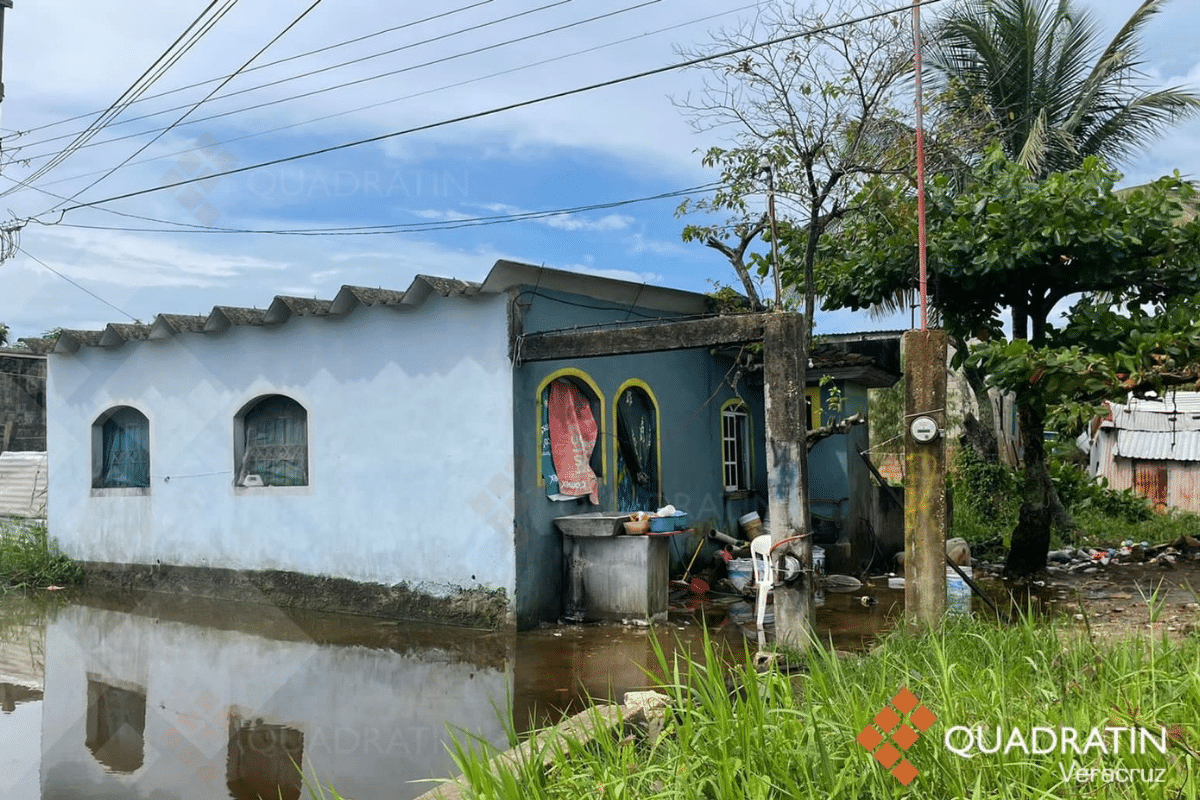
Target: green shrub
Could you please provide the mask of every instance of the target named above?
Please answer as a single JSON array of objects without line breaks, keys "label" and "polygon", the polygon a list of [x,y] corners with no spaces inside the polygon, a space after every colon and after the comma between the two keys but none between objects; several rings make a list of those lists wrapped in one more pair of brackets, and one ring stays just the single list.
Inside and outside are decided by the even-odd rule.
[{"label": "green shrub", "polygon": [[27,523],[23,521],[11,521],[0,524],[0,586],[16,587],[57,585],[64,586],[82,581],[82,571],[78,564],[59,552],[55,543],[51,540],[44,523]]},{"label": "green shrub", "polygon": [[1110,489],[1103,477],[1099,483],[1075,464],[1052,458],[1048,463],[1051,478],[1060,499],[1068,510],[1074,515],[1092,512],[1133,523],[1148,521],[1155,515],[1147,499],[1135,494],[1131,489],[1119,490]]},{"label": "green shrub", "polygon": [[[541,752],[517,764],[486,760],[487,754],[461,746],[452,749],[474,798],[637,798],[669,800],[748,798],[771,800],[798,797],[861,798],[1138,798],[1162,800],[1191,797],[1200,777],[1200,758],[1195,747],[1200,715],[1200,641],[1191,636],[1180,642],[1135,639],[1096,646],[1081,629],[1040,628],[1027,619],[1010,629],[966,619],[949,621],[940,629],[919,635],[895,632],[868,655],[845,658],[818,647],[809,654],[806,674],[787,676],[771,670],[761,675],[749,666],[733,675],[733,692],[725,674],[680,657],[662,664],[668,678],[659,689],[672,698],[662,737],[646,736],[628,729],[571,747],[566,756],[551,756],[545,769]],[[1088,731],[1113,727],[1175,730],[1168,752],[1032,755],[1018,750],[961,757],[943,745],[943,735],[955,726],[1031,730],[1034,726]],[[913,784],[904,788],[855,740],[904,686],[937,715],[937,721],[904,755],[920,771]],[[1079,783],[1062,775],[1073,767],[1164,768],[1161,783]],[[707,652],[704,664],[720,663]]]}]

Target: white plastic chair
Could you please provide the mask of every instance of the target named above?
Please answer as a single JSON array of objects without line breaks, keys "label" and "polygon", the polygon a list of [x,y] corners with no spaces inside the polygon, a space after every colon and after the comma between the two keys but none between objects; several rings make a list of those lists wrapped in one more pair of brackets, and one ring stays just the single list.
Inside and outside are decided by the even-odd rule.
[{"label": "white plastic chair", "polygon": [[771,549],[772,543],[770,534],[765,534],[754,538],[751,542],[750,547],[754,579],[758,587],[758,591],[756,603],[756,622],[758,629],[762,630],[764,621],[767,597],[773,586],[774,569],[771,557]]}]

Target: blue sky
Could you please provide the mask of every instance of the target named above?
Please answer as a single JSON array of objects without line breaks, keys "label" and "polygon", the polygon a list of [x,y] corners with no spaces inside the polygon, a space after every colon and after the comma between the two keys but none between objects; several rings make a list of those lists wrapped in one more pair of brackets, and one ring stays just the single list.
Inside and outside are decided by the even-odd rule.
[{"label": "blue sky", "polygon": [[[722,142],[720,132],[694,133],[672,101],[698,88],[699,71],[673,72],[521,109],[176,189],[153,192],[61,213],[58,209],[156,187],[204,169],[237,168],[448,119],[673,63],[679,49],[708,43],[715,28],[734,25],[754,11],[753,3],[709,0],[457,0],[428,5],[342,0],[322,2],[251,64],[260,65],[398,26],[402,29],[239,75],[158,140],[151,138],[184,110],[131,119],[202,100],[216,81],[139,101],[29,188],[20,186],[136,80],[207,5],[199,0],[102,4],[70,0],[18,0],[5,17],[3,131],[0,218],[34,218],[20,233],[21,251],[0,266],[0,320],[10,324],[12,339],[57,327],[96,328],[133,317],[148,322],[158,313],[205,313],[215,304],[265,306],[276,293],[331,298],[343,283],[403,288],[417,272],[479,281],[499,257],[701,291],[736,278],[718,253],[680,240],[679,197],[528,221],[372,236],[301,236],[121,230],[191,225],[264,230],[405,223],[412,225],[596,204],[674,192],[713,181],[696,152]],[[150,96],[234,72],[311,4],[312,0],[241,0],[146,92]],[[1146,71],[1153,82],[1196,86],[1200,79],[1200,21],[1190,0],[1174,0],[1148,30]],[[1195,176],[1200,127],[1194,120],[1154,144],[1138,162],[1122,165],[1131,183],[1176,170]],[[817,321],[821,333],[907,325],[907,319],[876,320],[840,312]],[[1087,3],[1110,33],[1138,4],[1133,0],[1092,0]],[[394,48],[404,48],[351,66],[298,75]],[[177,223],[167,226],[114,212]]]}]

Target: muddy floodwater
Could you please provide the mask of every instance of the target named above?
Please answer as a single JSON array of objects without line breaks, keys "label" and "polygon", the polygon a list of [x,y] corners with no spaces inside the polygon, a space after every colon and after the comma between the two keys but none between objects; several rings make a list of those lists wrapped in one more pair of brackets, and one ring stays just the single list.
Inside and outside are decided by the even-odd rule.
[{"label": "muddy floodwater", "polygon": [[[518,732],[553,722],[591,698],[619,700],[625,691],[649,687],[656,659],[651,633],[646,627],[615,625],[553,626],[519,634],[478,631],[155,594],[59,597],[0,595],[0,797],[10,800],[109,798],[124,800],[213,800],[309,796],[294,765],[353,800],[413,798],[433,787],[423,779],[447,777],[456,771],[447,752],[448,730],[468,732],[503,748],[510,720]],[[699,650],[704,626],[733,660],[745,657],[748,606],[726,600],[678,610],[653,632],[671,650]],[[902,592],[873,591],[879,602],[869,607],[850,595],[830,595],[818,612],[818,628],[839,648],[860,649],[896,617]]]}]

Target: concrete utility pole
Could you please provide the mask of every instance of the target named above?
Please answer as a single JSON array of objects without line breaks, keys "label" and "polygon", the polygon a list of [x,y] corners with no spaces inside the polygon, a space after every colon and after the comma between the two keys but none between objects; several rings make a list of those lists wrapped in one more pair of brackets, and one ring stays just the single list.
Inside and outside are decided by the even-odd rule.
[{"label": "concrete utility pole", "polygon": [[788,552],[800,561],[801,578],[795,586],[776,585],[774,589],[776,643],[795,650],[806,650],[814,640],[815,616],[812,565],[812,543],[809,536],[807,463],[806,374],[808,355],[803,346],[806,321],[803,316],[795,313],[778,312],[767,315],[764,333],[764,360],[765,428],[768,481],[768,519],[776,563]]},{"label": "concrete utility pole", "polygon": [[4,87],[2,79],[3,53],[4,27],[4,10],[13,8],[13,0],[0,0],[0,103],[4,98]]},{"label": "concrete utility pole", "polygon": [[906,616],[911,627],[931,629],[940,623],[946,609],[945,544],[947,524],[945,443],[943,435],[947,392],[947,334],[941,330],[911,330],[904,334],[906,486],[905,499],[905,594]]}]

